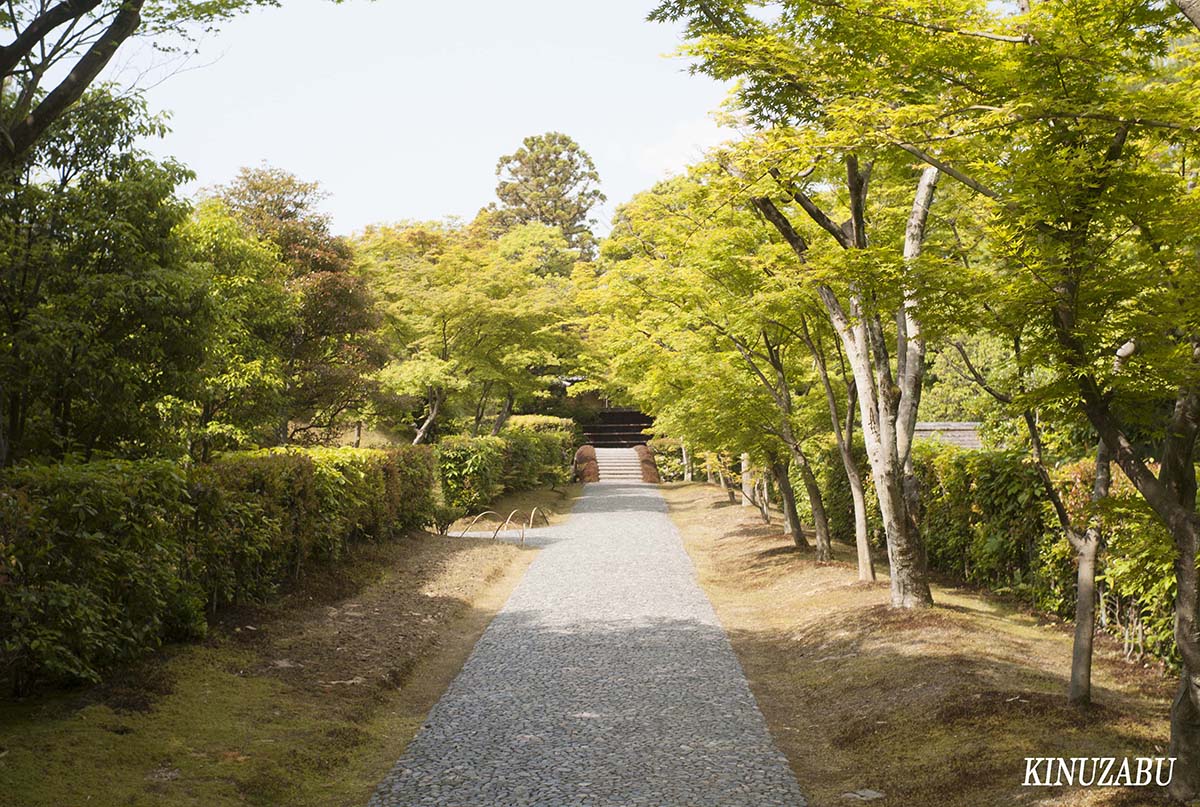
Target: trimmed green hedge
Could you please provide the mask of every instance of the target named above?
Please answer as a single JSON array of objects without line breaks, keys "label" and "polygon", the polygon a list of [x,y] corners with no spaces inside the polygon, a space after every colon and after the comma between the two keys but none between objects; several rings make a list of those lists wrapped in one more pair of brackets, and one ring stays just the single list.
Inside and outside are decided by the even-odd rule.
[{"label": "trimmed green hedge", "polygon": [[573,420],[544,416],[514,416],[499,437],[450,436],[437,443],[438,466],[443,499],[447,506],[468,512],[480,510],[504,492],[527,490],[546,485],[557,485],[570,481],[571,465],[577,440]]},{"label": "trimmed green hedge", "polygon": [[429,450],[408,447],[396,450],[320,449],[224,454],[209,464],[188,468],[169,461],[109,461],[72,465],[22,467],[0,474],[0,676],[19,692],[38,679],[96,681],[108,666],[135,657],[168,641],[202,637],[206,631],[205,611],[227,603],[260,600],[314,559],[336,559],[350,542],[385,539],[426,522],[433,510],[433,463]]},{"label": "trimmed green hedge", "polygon": [[1040,590],[1049,584],[1040,565],[1040,542],[1057,525],[1047,522],[1044,492],[1035,467],[1021,452],[959,450],[934,443],[919,443],[914,446],[914,464],[921,490],[920,528],[925,539],[930,567],[969,583],[1007,592],[1027,593],[1041,600]]}]

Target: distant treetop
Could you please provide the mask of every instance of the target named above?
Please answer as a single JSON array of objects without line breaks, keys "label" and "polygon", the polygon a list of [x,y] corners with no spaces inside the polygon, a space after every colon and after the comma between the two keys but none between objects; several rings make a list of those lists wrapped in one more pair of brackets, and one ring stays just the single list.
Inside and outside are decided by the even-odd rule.
[{"label": "distant treetop", "polygon": [[571,247],[578,250],[581,258],[590,259],[595,255],[595,238],[589,227],[596,222],[589,217],[592,208],[606,198],[598,187],[600,179],[591,157],[570,137],[557,131],[525,138],[521,147],[514,153],[500,158],[496,170],[499,181],[496,192],[501,204],[498,210],[504,223],[511,226],[536,222],[559,228]]}]

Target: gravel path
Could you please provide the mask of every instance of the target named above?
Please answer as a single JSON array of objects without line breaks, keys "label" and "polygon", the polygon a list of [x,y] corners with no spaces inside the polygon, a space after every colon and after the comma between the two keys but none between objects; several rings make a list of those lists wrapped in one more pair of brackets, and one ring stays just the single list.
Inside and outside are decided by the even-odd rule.
[{"label": "gravel path", "polygon": [[370,801],[370,807],[441,805],[448,807],[547,807],[649,805],[656,807],[802,807],[804,800],[783,756],[775,747],[729,643],[696,579],[661,495],[654,486],[625,481],[589,484],[565,525],[531,532],[528,539],[545,547],[476,646],[460,674],[429,715],[425,725]]}]

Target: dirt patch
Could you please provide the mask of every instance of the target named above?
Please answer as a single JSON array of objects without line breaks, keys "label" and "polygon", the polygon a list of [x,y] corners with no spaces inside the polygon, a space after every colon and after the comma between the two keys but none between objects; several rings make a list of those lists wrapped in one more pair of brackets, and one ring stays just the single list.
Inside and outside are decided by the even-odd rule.
[{"label": "dirt patch", "polygon": [[936,608],[913,613],[890,610],[886,577],[870,585],[857,582],[852,546],[835,545],[835,561],[818,565],[809,551],[795,550],[776,525],[765,525],[744,508],[718,507],[723,491],[703,485],[666,485],[663,489],[703,586],[726,629],[774,735],[813,807],[850,804],[842,795],[865,787],[887,795],[871,804],[931,807],[978,807],[982,805],[1067,805],[1121,807],[1167,803],[1147,790],[1021,788],[1025,756],[1151,756],[1164,754],[1168,733],[1166,716],[1174,684],[1159,671],[1125,663],[1115,642],[1098,641],[1093,683],[1096,706],[1081,711],[1065,701],[1071,649],[1070,627],[975,592],[944,586],[935,587]]}]

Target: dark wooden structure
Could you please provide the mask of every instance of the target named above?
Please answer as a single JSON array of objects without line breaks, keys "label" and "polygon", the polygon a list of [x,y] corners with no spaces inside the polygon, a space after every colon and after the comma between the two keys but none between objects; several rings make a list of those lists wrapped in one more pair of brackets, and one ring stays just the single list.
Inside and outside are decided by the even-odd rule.
[{"label": "dark wooden structure", "polygon": [[582,426],[586,442],[598,448],[622,448],[645,444],[648,438],[644,431],[654,424],[652,418],[632,408],[612,407],[601,410],[596,421]]}]

